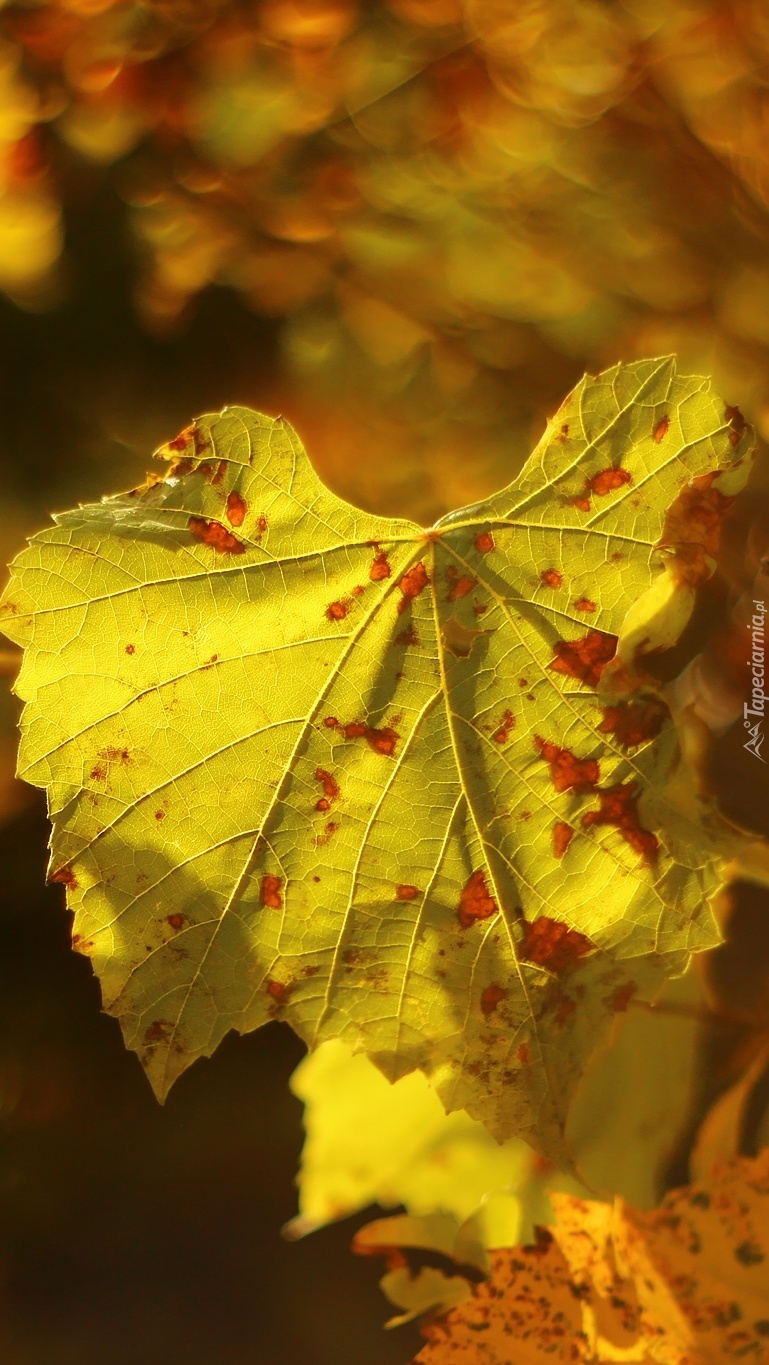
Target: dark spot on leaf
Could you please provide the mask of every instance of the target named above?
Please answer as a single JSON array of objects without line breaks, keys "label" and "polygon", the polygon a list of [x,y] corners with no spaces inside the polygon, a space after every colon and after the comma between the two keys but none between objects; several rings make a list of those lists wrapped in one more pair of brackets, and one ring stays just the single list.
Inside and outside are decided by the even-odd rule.
[{"label": "dark spot on leaf", "polygon": [[606,1001],[607,1006],[615,1012],[625,1012],[630,1001],[636,993],[636,984],[629,982],[618,988]]},{"label": "dark spot on leaf", "polygon": [[226,505],[226,513],[231,525],[238,527],[242,525],[246,515],[247,510],[247,506],[241,494],[237,490],[233,489],[228,495]]},{"label": "dark spot on leaf", "polygon": [[49,879],[49,883],[61,884],[71,890],[77,889],[78,884],[76,876],[69,867],[64,867],[51,874]]},{"label": "dark spot on leaf", "polygon": [[398,900],[405,901],[412,901],[418,897],[421,893],[418,887],[408,884],[402,884],[397,886],[396,891],[396,896]]},{"label": "dark spot on leaf", "polygon": [[655,862],[659,846],[656,836],[640,824],[637,807],[640,794],[634,781],[614,785],[597,793],[599,800],[599,810],[585,813],[581,821],[583,828],[608,825],[616,827],[632,848],[650,865]]},{"label": "dark spot on leaf", "polygon": [[559,442],[563,443],[567,440],[569,432],[569,423],[564,423],[560,428],[556,438]]},{"label": "dark spot on leaf", "polygon": [[174,478],[183,477],[191,473],[194,467],[194,462],[191,458],[186,458],[177,462],[171,468],[170,473]]},{"label": "dark spot on leaf", "polygon": [[419,646],[420,642],[413,621],[409,626],[398,634],[395,638],[395,644],[405,647]]},{"label": "dark spot on leaf", "polygon": [[540,579],[543,585],[552,589],[557,589],[561,587],[563,580],[562,574],[556,569],[551,568],[541,572]]},{"label": "dark spot on leaf", "polygon": [[348,613],[350,605],[349,601],[344,599],[339,599],[329,604],[325,611],[325,615],[329,621],[339,621],[345,619]]},{"label": "dark spot on leaf", "polygon": [[300,974],[304,977],[311,977],[315,975],[320,971],[320,967],[316,965],[310,965],[303,967]]},{"label": "dark spot on leaf", "polygon": [[324,719],[323,723],[325,727],[329,728],[334,729],[338,727],[339,723],[336,717],[330,716]]},{"label": "dark spot on leaf", "polygon": [[622,701],[615,705],[604,707],[603,718],[598,728],[599,733],[613,734],[623,748],[630,749],[655,738],[660,732],[670,713],[661,701],[656,700],[640,701]]},{"label": "dark spot on leaf", "polygon": [[495,983],[492,983],[484,989],[481,995],[480,1002],[481,1010],[483,1014],[487,1018],[495,1012],[499,1003],[507,997],[508,991],[500,985]]},{"label": "dark spot on leaf", "polygon": [[355,585],[352,589],[351,595],[354,597],[358,597],[362,595],[365,589],[362,585]]},{"label": "dark spot on leaf", "polygon": [[429,582],[427,572],[423,561],[418,561],[401,579],[398,585],[402,596],[397,608],[400,614],[411,605],[412,601],[420,595]]},{"label": "dark spot on leaf", "polygon": [[169,1036],[173,1031],[173,1025],[170,1021],[156,1020],[146,1029],[143,1038],[144,1043],[149,1046],[164,1043],[168,1041]]},{"label": "dark spot on leaf", "polygon": [[159,821],[163,820],[166,816],[166,812],[162,809],[155,812],[155,820]]},{"label": "dark spot on leaf", "polygon": [[519,948],[518,957],[557,973],[572,968],[578,960],[592,950],[593,944],[586,936],[562,923],[549,917],[541,917],[531,923],[524,921],[524,936]]},{"label": "dark spot on leaf", "polygon": [[616,636],[593,630],[585,636],[573,641],[558,641],[555,646],[555,657],[549,666],[551,670],[579,680],[593,688],[597,686],[604,667],[615,654],[617,642]]},{"label": "dark spot on leaf", "polygon": [[241,554],[245,552],[246,546],[240,541],[218,521],[205,519],[201,517],[191,516],[188,522],[188,527],[195,539],[212,548],[218,553]]},{"label": "dark spot on leaf", "polygon": [[493,740],[499,744],[503,744],[507,742],[516,723],[513,713],[508,708],[504,712],[498,728],[493,735]]},{"label": "dark spot on leaf", "polygon": [[219,486],[223,481],[227,467],[227,460],[220,460],[215,473],[211,480],[212,486]]},{"label": "dark spot on leaf", "polygon": [[257,521],[257,530],[260,537],[264,534],[268,526],[268,521],[266,516],[262,514],[259,517]]},{"label": "dark spot on leaf", "polygon": [[267,874],[262,877],[260,889],[260,901],[262,906],[266,908],[281,909],[283,905],[282,889],[283,879],[275,875]]},{"label": "dark spot on leaf", "polygon": [[734,448],[738,445],[742,436],[746,430],[747,424],[744,417],[738,407],[734,406],[727,406],[724,414],[724,418],[728,423],[730,427],[729,436],[729,442]]},{"label": "dark spot on leaf", "polygon": [[191,424],[185,428],[172,440],[168,442],[168,449],[178,452],[182,452],[195,443],[196,437],[196,428],[194,424]]},{"label": "dark spot on leaf", "polygon": [[670,415],[664,415],[657,423],[654,428],[652,435],[653,443],[660,444],[666,435],[670,425]]},{"label": "dark spot on leaf", "polygon": [[488,605],[484,603],[478,603],[474,605],[473,610],[476,616],[484,615],[488,609]]},{"label": "dark spot on leaf", "polygon": [[175,912],[166,917],[166,921],[174,931],[180,930],[183,926],[185,922],[185,915],[179,912]]},{"label": "dark spot on leaf", "polygon": [[539,736],[534,736],[535,749],[550,766],[553,783],[556,791],[560,793],[571,791],[581,793],[593,791],[600,775],[599,762],[593,758],[580,759],[567,749],[545,740]]},{"label": "dark spot on leaf", "polygon": [[485,873],[479,869],[472,873],[462,891],[457,913],[462,928],[468,928],[477,922],[489,918],[498,913],[499,906],[489,892],[486,881]]},{"label": "dark spot on leaf", "polygon": [[381,550],[377,550],[370,568],[369,576],[370,580],[375,582],[383,580],[391,576],[391,570],[387,553]]},{"label": "dark spot on leaf", "polygon": [[450,586],[446,600],[450,602],[461,599],[470,594],[478,581],[468,575],[459,575],[457,569],[453,566],[449,566],[446,573]]},{"label": "dark spot on leaf", "polygon": [[340,791],[339,785],[331,774],[320,767],[315,770],[315,777],[322,785],[324,793],[324,797],[317,802],[316,809],[321,810],[325,810],[329,809],[330,803],[339,797]]},{"label": "dark spot on leaf", "polygon": [[522,1065],[527,1065],[529,1061],[529,1047],[525,1042],[519,1045],[517,1052],[517,1058]]},{"label": "dark spot on leaf", "polygon": [[346,739],[364,738],[373,750],[378,753],[389,756],[393,756],[399,735],[394,729],[389,727],[379,728],[371,727],[358,720],[345,724],[342,728]]},{"label": "dark spot on leaf", "polygon": [[478,552],[484,554],[491,552],[495,549],[495,543],[493,535],[490,531],[484,531],[476,534],[475,539],[475,546]]},{"label": "dark spot on leaf", "polygon": [[581,511],[586,512],[590,511],[591,507],[591,503],[590,498],[583,495],[579,495],[570,500],[570,505]]},{"label": "dark spot on leaf", "polygon": [[291,993],[292,985],[268,978],[266,989],[267,993],[279,1006],[286,1003]]},{"label": "dark spot on leaf", "polygon": [[755,1243],[749,1241],[745,1241],[736,1247],[734,1255],[740,1264],[747,1267],[762,1263],[765,1259],[764,1254],[759,1246]]},{"label": "dark spot on leaf", "polygon": [[575,609],[582,612],[593,613],[596,611],[596,604],[588,598],[583,596],[575,602]]},{"label": "dark spot on leaf", "polygon": [[315,841],[316,846],[321,847],[326,845],[337,831],[339,827],[338,823],[332,822],[327,822],[321,835],[316,836]]},{"label": "dark spot on leaf", "polygon": [[575,832],[572,826],[567,823],[562,821],[557,821],[553,828],[553,851],[555,858],[559,859],[563,857],[568,849]]},{"label": "dark spot on leaf", "polygon": [[586,483],[585,491],[601,496],[605,496],[630,482],[632,477],[629,471],[620,467],[611,467],[592,476]]},{"label": "dark spot on leaf", "polygon": [[135,652],[135,646],[132,644],[128,644],[125,648],[125,652],[130,655],[133,655]]}]

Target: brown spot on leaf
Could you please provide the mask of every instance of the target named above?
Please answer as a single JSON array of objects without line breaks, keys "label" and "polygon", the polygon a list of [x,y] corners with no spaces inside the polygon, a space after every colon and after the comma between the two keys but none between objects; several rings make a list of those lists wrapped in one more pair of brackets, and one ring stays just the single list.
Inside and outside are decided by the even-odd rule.
[{"label": "brown spot on leaf", "polygon": [[488,605],[484,603],[476,603],[473,608],[473,610],[476,616],[480,616],[486,613],[488,609]]},{"label": "brown spot on leaf", "polygon": [[227,467],[227,461],[223,459],[219,461],[215,474],[211,480],[212,486],[218,487],[223,481]]},{"label": "brown spot on leaf", "polygon": [[484,871],[480,869],[473,872],[461,892],[459,905],[457,913],[462,928],[468,928],[477,922],[489,918],[498,913],[498,906],[488,889]]},{"label": "brown spot on leaf", "polygon": [[567,749],[545,740],[539,736],[534,736],[535,747],[541,758],[550,765],[552,780],[556,791],[560,793],[571,791],[578,793],[590,792],[594,790],[600,774],[599,762],[593,758],[580,759]]},{"label": "brown spot on leaf", "polygon": [[173,1023],[161,1019],[153,1022],[145,1031],[143,1038],[144,1043],[149,1046],[166,1043],[173,1031]]},{"label": "brown spot on leaf", "polygon": [[670,416],[666,414],[658,421],[653,430],[652,437],[655,444],[660,444],[664,438],[670,426]]},{"label": "brown spot on leaf", "polygon": [[391,570],[388,557],[387,552],[377,549],[369,573],[369,577],[371,581],[375,582],[383,580],[391,576]]},{"label": "brown spot on leaf", "polygon": [[64,867],[59,869],[49,877],[49,883],[61,884],[71,890],[77,889],[78,883],[75,875],[70,867]]},{"label": "brown spot on leaf", "polygon": [[260,901],[262,906],[266,908],[281,909],[283,905],[282,888],[284,879],[272,874],[266,874],[261,878],[260,893]]},{"label": "brown spot on leaf", "polygon": [[330,603],[325,610],[325,615],[328,620],[333,621],[340,621],[346,618],[350,607],[350,600],[340,599]]},{"label": "brown spot on leaf", "polygon": [[492,983],[483,990],[480,1000],[480,1005],[483,1015],[488,1018],[495,1012],[499,1003],[507,997],[508,991],[497,983]]},{"label": "brown spot on leaf", "polygon": [[617,636],[593,630],[585,636],[573,641],[558,641],[555,646],[555,657],[549,666],[551,670],[579,680],[593,688],[597,686],[604,667],[615,654],[617,642]]},{"label": "brown spot on leaf", "polygon": [[498,728],[493,735],[493,740],[499,744],[503,744],[507,742],[516,723],[513,713],[508,708],[504,712]]},{"label": "brown spot on leaf", "polygon": [[586,512],[590,511],[591,507],[591,503],[590,498],[583,495],[579,495],[570,500],[570,505],[581,511]]},{"label": "brown spot on leaf", "polygon": [[527,1065],[529,1061],[529,1047],[525,1042],[519,1045],[517,1052],[517,1057],[519,1062],[523,1065]]},{"label": "brown spot on leaf", "polygon": [[259,517],[257,521],[257,530],[260,538],[265,533],[268,527],[268,521],[266,516],[262,514]]},{"label": "brown spot on leaf", "polygon": [[327,771],[319,767],[315,771],[315,777],[322,785],[324,793],[324,797],[317,802],[316,809],[321,810],[328,810],[331,802],[339,797],[340,791],[339,785],[331,774]]},{"label": "brown spot on leaf", "polygon": [[471,593],[476,585],[477,580],[468,575],[460,575],[454,566],[449,566],[446,573],[450,586],[446,600],[452,602],[463,598]]},{"label": "brown spot on leaf", "polygon": [[196,444],[196,428],[194,423],[184,428],[175,438],[168,442],[168,449],[177,452],[181,452]]},{"label": "brown spot on leaf", "polygon": [[734,448],[738,445],[746,429],[747,424],[745,419],[738,407],[734,406],[726,406],[724,414],[724,418],[728,423],[730,428],[728,440]]},{"label": "brown spot on leaf", "polygon": [[655,835],[641,825],[637,807],[640,794],[636,782],[615,784],[607,789],[598,791],[599,807],[598,811],[589,811],[584,814],[581,821],[583,828],[608,825],[616,827],[634,851],[640,854],[647,865],[654,865],[660,844]]},{"label": "brown spot on leaf", "polygon": [[557,821],[553,828],[553,851],[555,858],[559,859],[563,857],[567,851],[575,832],[572,826],[567,823],[562,821]]},{"label": "brown spot on leaf", "polygon": [[393,756],[399,735],[397,731],[389,727],[377,728],[369,726],[358,720],[345,724],[342,728],[346,739],[364,738],[375,752],[388,756]]},{"label": "brown spot on leaf", "polygon": [[280,1006],[285,1004],[288,1000],[291,993],[291,985],[274,979],[268,979],[266,987],[267,994]]},{"label": "brown spot on leaf", "polygon": [[323,833],[317,836],[314,841],[316,846],[321,847],[327,845],[332,837],[337,831],[339,827],[338,823],[334,822],[329,822],[325,825]]},{"label": "brown spot on leaf", "polygon": [[135,646],[132,644],[128,644],[125,648],[125,652],[130,655],[133,655],[135,652]]},{"label": "brown spot on leaf", "polygon": [[339,723],[336,717],[330,716],[324,719],[323,723],[325,727],[329,728],[334,729],[338,727]]},{"label": "brown spot on leaf", "polygon": [[246,515],[247,509],[247,505],[239,491],[233,489],[228,495],[226,505],[226,513],[231,525],[238,527],[242,525]]},{"label": "brown spot on leaf", "polygon": [[301,969],[301,975],[304,977],[311,977],[315,975],[320,971],[320,967],[317,965],[308,965]]},{"label": "brown spot on leaf", "polygon": [[613,466],[595,474],[586,481],[585,491],[600,496],[605,496],[632,481],[632,475],[625,469],[617,466]]},{"label": "brown spot on leaf", "polygon": [[418,887],[408,884],[402,884],[397,886],[396,891],[396,896],[398,900],[405,901],[412,901],[418,897],[421,893]]},{"label": "brown spot on leaf", "polygon": [[615,705],[604,707],[603,718],[598,728],[599,733],[613,734],[618,742],[623,748],[630,749],[655,738],[660,732],[669,714],[667,707],[659,700],[651,699],[647,701],[622,701]]},{"label": "brown spot on leaf", "polygon": [[194,538],[213,549],[218,553],[237,554],[245,553],[246,546],[219,522],[214,520],[207,520],[201,517],[191,516],[188,522],[188,526]]},{"label": "brown spot on leaf", "polygon": [[540,579],[544,586],[553,589],[557,589],[561,587],[563,580],[562,574],[556,569],[551,568],[541,572]]},{"label": "brown spot on leaf", "polygon": [[578,960],[592,950],[593,944],[585,935],[550,917],[544,916],[532,922],[524,922],[524,936],[519,948],[519,958],[558,973],[572,968]]},{"label": "brown spot on leaf", "polygon": [[484,531],[476,534],[475,539],[475,547],[478,552],[484,554],[489,553],[495,549],[495,543],[493,535],[491,531]]},{"label": "brown spot on leaf", "polygon": [[166,921],[173,930],[178,931],[183,927],[186,918],[184,914],[180,912],[176,912],[166,916]]},{"label": "brown spot on leaf", "polygon": [[630,1001],[636,993],[636,985],[631,982],[627,982],[616,990],[605,1002],[609,1008],[615,1012],[625,1012]]},{"label": "brown spot on leaf", "polygon": [[575,609],[582,612],[593,613],[596,611],[596,604],[591,600],[584,596],[575,602]]},{"label": "brown spot on leaf", "polygon": [[411,622],[408,627],[400,632],[395,638],[395,643],[403,647],[418,647],[420,643],[414,624]]},{"label": "brown spot on leaf", "polygon": [[158,822],[166,818],[166,811],[160,809],[155,812],[155,818]]},{"label": "brown spot on leaf", "polygon": [[429,578],[423,561],[419,561],[400,579],[399,586],[402,597],[398,605],[399,614],[405,611],[422,592],[429,582]]},{"label": "brown spot on leaf", "polygon": [[568,438],[569,430],[569,424],[567,423],[562,424],[558,433],[557,434],[556,439],[561,443],[565,442]]}]

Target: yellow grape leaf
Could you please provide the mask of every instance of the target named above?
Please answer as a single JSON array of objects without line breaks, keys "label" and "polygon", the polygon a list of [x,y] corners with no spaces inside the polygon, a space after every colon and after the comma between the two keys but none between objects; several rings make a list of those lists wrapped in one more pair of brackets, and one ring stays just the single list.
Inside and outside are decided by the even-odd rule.
[{"label": "yellow grape leaf", "polygon": [[27,650],[16,688],[25,704],[20,772],[47,791],[53,827],[52,876],[67,885],[78,949],[92,956],[108,1011],[118,1016],[160,1097],[195,1057],[210,1054],[226,1032],[286,1018],[311,1047],[335,1036],[368,1053],[391,1080],[419,1067],[431,1077],[447,1109],[464,1108],[502,1138],[518,1133],[564,1161],[563,1123],[572,1089],[607,1022],[635,990],[648,991],[718,937],[707,901],[715,873],[701,825],[667,802],[664,783],[679,754],[673,725],[653,700],[601,702],[596,691],[627,611],[648,589],[666,552],[653,553],[662,535],[686,583],[711,571],[721,512],[747,472],[751,433],[702,378],[680,377],[671,358],[620,365],[576,386],[516,481],[486,501],[445,517],[430,529],[357,511],[322,486],[290,426],[236,407],[201,419],[162,451],[172,462],[166,478],[61,516],[17,558],[0,615],[3,630]]},{"label": "yellow grape leaf", "polygon": [[403,1204],[414,1216],[437,1212],[454,1215],[460,1223],[472,1215],[488,1192],[525,1186],[537,1160],[530,1147],[517,1138],[500,1145],[483,1125],[460,1109],[447,1115],[433,1087],[421,1072],[413,1072],[391,1085],[364,1054],[354,1055],[346,1045],[334,1039],[322,1045],[302,1061],[292,1077],[291,1088],[304,1102],[306,1136],[299,1175],[300,1215],[288,1228],[293,1235],[300,1235],[375,1203],[385,1208]]},{"label": "yellow grape leaf", "polygon": [[562,1365],[646,1362],[661,1365],[722,1365],[731,1360],[767,1365],[769,1350],[769,1150],[758,1158],[727,1162],[705,1183],[672,1191],[658,1210],[644,1213],[618,1202],[614,1206],[555,1195],[557,1219],[553,1229],[541,1231],[536,1246],[493,1252],[490,1279],[474,1287],[471,1299],[425,1330],[429,1341],[413,1365]]}]

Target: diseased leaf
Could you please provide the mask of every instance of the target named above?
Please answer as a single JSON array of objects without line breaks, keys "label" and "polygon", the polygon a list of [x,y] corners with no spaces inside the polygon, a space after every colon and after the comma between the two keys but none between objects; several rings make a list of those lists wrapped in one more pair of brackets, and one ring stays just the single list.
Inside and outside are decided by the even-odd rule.
[{"label": "diseased leaf", "polygon": [[390,1078],[424,1068],[449,1109],[463,1107],[502,1137],[520,1133],[560,1160],[568,1098],[604,1025],[634,990],[647,991],[717,937],[706,899],[715,876],[700,828],[666,801],[664,783],[678,753],[673,724],[631,698],[603,704],[596,691],[628,609],[649,589],[660,561],[652,552],[667,523],[670,553],[709,572],[724,498],[709,518],[668,511],[682,487],[730,469],[728,491],[746,475],[750,434],[701,379],[677,377],[671,358],[621,366],[581,383],[562,407],[517,481],[482,504],[449,515],[430,529],[360,513],[324,489],[288,425],[236,408],[195,422],[162,452],[174,462],[164,480],[58,517],[17,560],[2,612],[3,630],[27,649],[17,688],[25,703],[20,771],[47,790],[53,827],[52,877],[67,884],[79,949],[93,956],[107,1010],[118,1016],[160,1096],[195,1057],[210,1054],[226,1032],[285,1017],[311,1046],[334,1036],[366,1051]]},{"label": "diseased leaf", "polygon": [[473,1288],[472,1298],[425,1331],[429,1341],[414,1365],[516,1365],[573,1365],[577,1362],[657,1362],[661,1365],[718,1365],[728,1361],[766,1362],[769,1356],[769,1150],[757,1159],[724,1163],[709,1182],[672,1191],[657,1211],[644,1213],[618,1202],[615,1206],[554,1195],[558,1218],[552,1230],[541,1233],[536,1246],[493,1252],[491,1278]]}]

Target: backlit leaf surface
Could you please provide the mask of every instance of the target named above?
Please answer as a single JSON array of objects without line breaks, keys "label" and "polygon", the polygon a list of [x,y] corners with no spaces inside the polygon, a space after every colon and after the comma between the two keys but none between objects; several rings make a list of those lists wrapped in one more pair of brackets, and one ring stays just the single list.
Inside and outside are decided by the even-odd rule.
[{"label": "backlit leaf surface", "polygon": [[559,1157],[568,1098],[605,1023],[635,989],[648,990],[717,937],[706,901],[713,875],[696,826],[666,803],[663,784],[677,753],[674,729],[654,702],[601,703],[596,691],[628,609],[648,589],[660,564],[653,553],[679,490],[696,478],[664,538],[682,546],[688,579],[710,571],[722,508],[747,467],[749,432],[702,379],[677,377],[672,359],[624,365],[582,382],[559,411],[517,481],[482,504],[449,515],[431,529],[363,514],[321,485],[290,426],[236,407],[200,420],[165,448],[170,474],[127,494],[59,516],[17,559],[1,616],[4,632],[27,648],[17,692],[26,701],[20,768],[26,780],[46,788],[54,827],[52,875],[68,887],[78,948],[92,956],[108,1011],[116,1014],[160,1096],[195,1057],[210,1054],[226,1032],[285,1017],[310,1045],[335,1036],[366,1050],[391,1079],[420,1066],[432,1077],[447,1108],[464,1107],[502,1137],[518,1132]]},{"label": "backlit leaf surface", "polygon": [[643,1362],[653,1365],[718,1365],[730,1361],[766,1362],[769,1357],[769,1150],[756,1159],[725,1163],[708,1182],[672,1191],[657,1211],[641,1212],[619,1202],[613,1205],[554,1195],[558,1219],[552,1229],[542,1233],[537,1246],[493,1252],[491,1277],[474,1289],[472,1298],[427,1330],[429,1343],[418,1356],[414,1365],[574,1365],[578,1362]]}]

